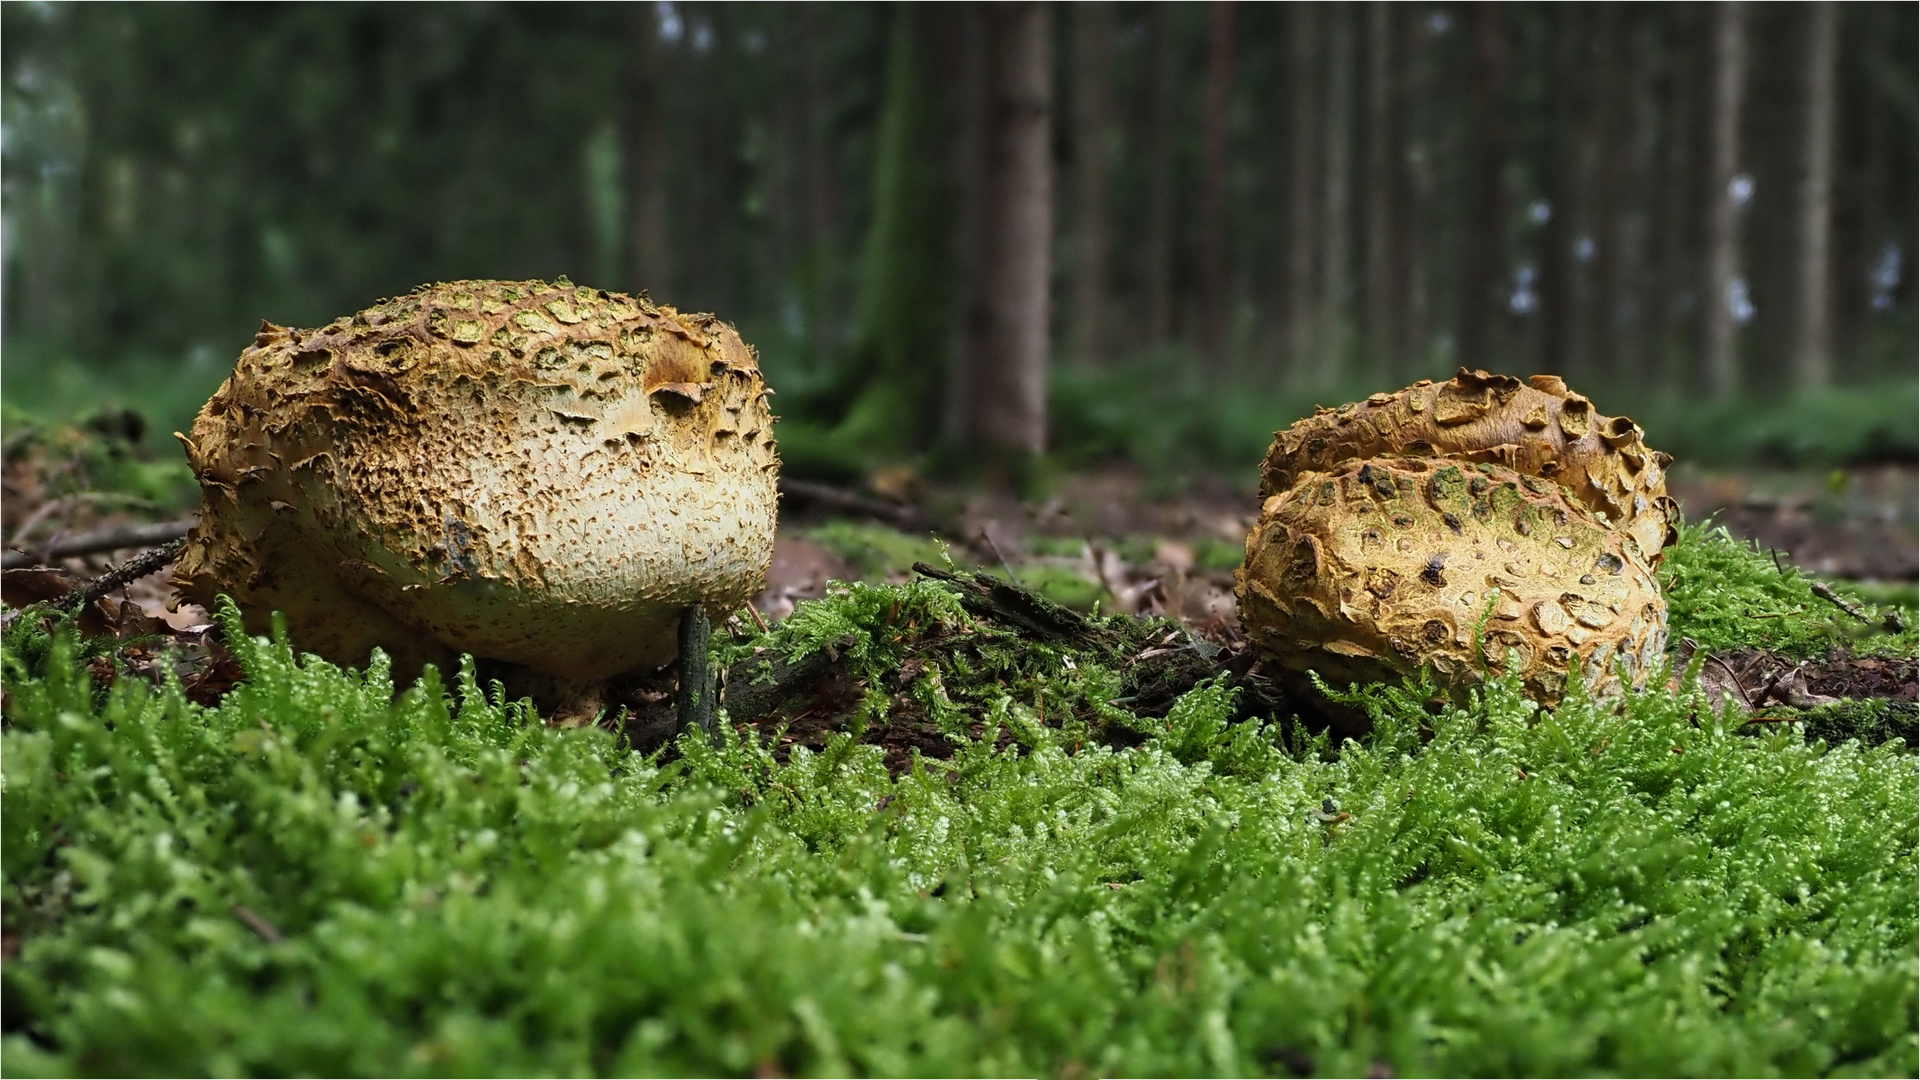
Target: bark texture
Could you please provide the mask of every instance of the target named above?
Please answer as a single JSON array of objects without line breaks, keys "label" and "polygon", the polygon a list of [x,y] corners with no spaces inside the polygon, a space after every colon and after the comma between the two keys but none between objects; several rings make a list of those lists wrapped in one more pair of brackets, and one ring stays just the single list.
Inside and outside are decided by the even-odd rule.
[{"label": "bark texture", "polygon": [[1809,25],[1806,40],[1801,156],[1796,204],[1798,235],[1794,283],[1794,379],[1801,389],[1817,389],[1832,382],[1830,306],[1830,250],[1835,129],[1835,61],[1837,38],[1837,5],[1829,0],[1820,0],[1807,8]]},{"label": "bark texture", "polygon": [[1735,336],[1736,326],[1730,295],[1737,272],[1738,244],[1737,209],[1728,188],[1739,169],[1741,116],[1746,80],[1746,10],[1743,0],[1731,0],[1713,7],[1713,83],[1709,110],[1705,275],[1701,305],[1703,311],[1702,358],[1708,391],[1719,400],[1738,394],[1741,384]]},{"label": "bark texture", "polygon": [[1208,43],[1202,118],[1203,166],[1199,205],[1199,264],[1200,322],[1197,338],[1203,358],[1217,367],[1221,361],[1228,333],[1229,311],[1227,253],[1227,210],[1231,95],[1234,78],[1235,5],[1232,0],[1216,0],[1208,6]]},{"label": "bark texture", "polygon": [[1092,369],[1105,359],[1108,347],[1106,331],[1107,275],[1110,248],[1108,180],[1114,139],[1113,64],[1114,15],[1111,0],[1090,0],[1072,7],[1072,83],[1074,118],[1075,215],[1072,355],[1079,366]]},{"label": "bark texture", "polygon": [[1050,10],[1043,4],[1022,2],[988,7],[984,25],[985,113],[980,146],[981,216],[974,302],[966,320],[968,339],[965,442],[1018,455],[1040,454],[1046,448],[1046,366],[1049,335],[1052,207]]},{"label": "bark texture", "polygon": [[1320,52],[1318,4],[1298,3],[1290,6],[1290,70],[1288,74],[1289,150],[1286,166],[1286,218],[1282,295],[1281,300],[1283,348],[1288,367],[1298,374],[1310,364],[1315,338],[1313,322],[1313,275],[1317,236],[1314,202],[1316,166],[1318,100],[1316,77]]}]

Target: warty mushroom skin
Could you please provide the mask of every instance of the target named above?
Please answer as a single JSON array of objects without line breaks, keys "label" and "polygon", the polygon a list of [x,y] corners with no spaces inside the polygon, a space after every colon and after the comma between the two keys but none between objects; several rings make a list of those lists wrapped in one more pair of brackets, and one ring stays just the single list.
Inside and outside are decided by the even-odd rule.
[{"label": "warty mushroom skin", "polygon": [[206,605],[221,591],[234,595],[257,633],[272,609],[285,612],[295,645],[341,663],[362,664],[376,645],[388,651],[400,674],[468,652],[579,686],[673,659],[679,615],[694,602],[724,614],[761,590],[771,557],[779,466],[766,387],[752,352],[726,323],[626,295],[557,283],[466,281],[427,286],[311,332],[265,324],[183,441],[206,500],[174,575],[178,596]]},{"label": "warty mushroom skin", "polygon": [[1289,490],[1269,497],[1247,543],[1246,561],[1235,577],[1240,616],[1251,638],[1286,671],[1319,673],[1330,686],[1398,679],[1430,665],[1443,688],[1457,692],[1514,667],[1529,695],[1549,706],[1559,700],[1574,660],[1596,696],[1615,695],[1626,683],[1640,687],[1662,657],[1666,640],[1666,604],[1636,540],[1606,524],[1557,485],[1492,464],[1445,459],[1379,458],[1300,476]]},{"label": "warty mushroom skin", "polygon": [[1303,473],[1330,470],[1345,462],[1383,456],[1438,456],[1493,463],[1565,486],[1576,500],[1633,536],[1647,560],[1657,566],[1664,547],[1677,538],[1678,504],[1667,494],[1665,472],[1672,456],[1646,448],[1643,430],[1629,418],[1601,416],[1585,396],[1570,391],[1558,376],[1535,375],[1525,385],[1514,377],[1461,368],[1454,378],[1438,384],[1425,379],[1395,394],[1378,393],[1360,402],[1322,409],[1278,433],[1261,467],[1261,498],[1291,489]]}]

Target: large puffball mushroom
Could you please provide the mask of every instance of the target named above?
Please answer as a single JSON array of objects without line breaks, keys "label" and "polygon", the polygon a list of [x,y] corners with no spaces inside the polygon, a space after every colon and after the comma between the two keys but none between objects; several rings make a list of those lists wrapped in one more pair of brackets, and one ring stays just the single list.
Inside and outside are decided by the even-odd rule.
[{"label": "large puffball mushroom", "polygon": [[1535,375],[1526,385],[1513,377],[1462,368],[1453,379],[1437,384],[1425,379],[1399,392],[1319,411],[1278,433],[1261,467],[1263,498],[1290,489],[1304,473],[1329,471],[1345,462],[1387,455],[1453,457],[1475,462],[1491,462],[1565,486],[1578,502],[1632,535],[1649,561],[1657,565],[1663,548],[1677,538],[1678,505],[1667,495],[1665,469],[1672,457],[1645,447],[1643,431],[1629,418],[1601,416],[1588,398],[1569,390],[1559,376]]},{"label": "large puffball mushroom", "polygon": [[1240,617],[1251,639],[1285,671],[1318,673],[1331,686],[1396,679],[1430,665],[1442,687],[1457,692],[1513,668],[1531,697],[1550,705],[1559,700],[1574,662],[1596,696],[1616,694],[1626,682],[1640,687],[1665,650],[1666,606],[1637,540],[1603,521],[1557,485],[1501,466],[1450,459],[1380,458],[1301,475],[1289,489],[1269,497],[1247,543],[1246,561],[1236,575]]},{"label": "large puffball mushroom", "polygon": [[710,315],[687,315],[636,297],[574,286],[560,283],[469,281],[428,286],[312,331],[265,324],[183,441],[204,493],[204,506],[174,573],[179,597],[207,605],[222,591],[234,596],[257,631],[274,609],[285,613],[295,645],[341,663],[362,664],[378,645],[403,673],[468,654],[514,664],[560,688],[541,695],[553,700],[628,670],[673,660],[680,615],[695,603],[722,615],[760,591],[772,556],[778,462],[766,387],[753,354],[733,328]]}]

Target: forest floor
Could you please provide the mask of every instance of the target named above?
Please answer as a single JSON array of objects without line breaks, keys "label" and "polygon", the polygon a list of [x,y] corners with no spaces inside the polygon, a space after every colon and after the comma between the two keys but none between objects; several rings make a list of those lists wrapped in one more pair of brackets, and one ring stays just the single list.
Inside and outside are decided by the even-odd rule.
[{"label": "forest floor", "polygon": [[[347,671],[243,631],[237,611],[166,610],[164,572],[89,604],[70,628],[48,609],[132,548],[5,570],[1,980],[0,1066],[8,1075],[246,1073],[1095,1075],[1913,1074],[1916,693],[1914,585],[1883,547],[1912,548],[1911,470],[1677,485],[1695,507],[1720,498],[1729,523],[1769,527],[1774,548],[1690,524],[1662,562],[1675,681],[1598,704],[1576,694],[1545,711],[1503,680],[1451,703],[1423,684],[1361,686],[1309,703],[1271,681],[1234,621],[1230,589],[1253,499],[1221,485],[1166,486],[1119,468],[1062,477],[1033,501],[884,479],[863,493],[790,483],[761,628],[745,609],[720,619],[709,654],[729,724],[676,736],[671,670],[630,679],[601,730],[554,729],[489,685],[484,662],[396,687],[384,664]],[[168,517],[166,482],[87,448],[8,446],[4,527],[29,557],[83,533]],[[1863,582],[1803,573],[1798,558],[1873,576]]]}]

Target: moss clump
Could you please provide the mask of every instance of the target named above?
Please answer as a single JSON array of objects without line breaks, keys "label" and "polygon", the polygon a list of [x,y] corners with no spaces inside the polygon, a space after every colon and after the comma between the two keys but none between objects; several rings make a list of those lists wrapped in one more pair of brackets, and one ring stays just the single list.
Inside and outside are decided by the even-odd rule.
[{"label": "moss clump", "polygon": [[[1604,711],[1576,698],[1546,715],[1505,681],[1432,712],[1421,688],[1362,691],[1376,732],[1332,756],[1322,744],[1289,754],[1230,720],[1231,694],[1210,683],[1188,693],[1140,746],[1077,751],[1010,693],[991,723],[1025,731],[1017,748],[984,731],[948,762],[888,776],[878,750],[841,737],[818,754],[689,739],[667,769],[594,730],[548,730],[462,669],[449,693],[435,672],[397,694],[383,659],[357,674],[241,633],[227,617],[248,680],[213,710],[190,704],[177,687],[122,679],[101,699],[64,644],[35,679],[8,652],[0,895],[8,942],[0,1064],[9,1075],[242,1073],[407,1074],[1236,1074],[1913,1074],[1916,1058],[1916,802],[1911,758],[1887,749],[1810,744],[1784,733],[1740,738],[1694,694],[1636,693]],[[876,587],[848,595],[835,616],[927,615],[961,630],[961,615],[930,592]],[[897,658],[883,635],[863,662]]]},{"label": "moss clump", "polygon": [[945,557],[944,546],[930,536],[909,535],[884,526],[845,520],[836,520],[802,531],[800,535],[826,548],[843,559],[864,579],[877,580],[908,575],[915,562],[940,560]]},{"label": "moss clump", "polygon": [[1819,658],[1843,648],[1860,655],[1913,656],[1920,643],[1915,633],[1916,615],[1914,608],[1864,604],[1867,623],[1856,620],[1813,592],[1815,579],[1747,543],[1734,540],[1724,527],[1705,522],[1684,526],[1677,544],[1669,548],[1657,574],[1669,606],[1670,634],[1676,643],[1689,638],[1712,653],[1749,648],[1768,650],[1793,659]]}]

